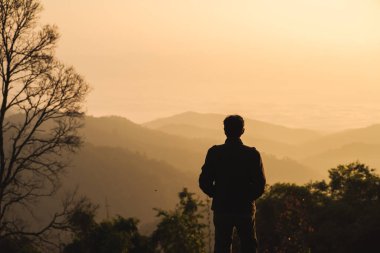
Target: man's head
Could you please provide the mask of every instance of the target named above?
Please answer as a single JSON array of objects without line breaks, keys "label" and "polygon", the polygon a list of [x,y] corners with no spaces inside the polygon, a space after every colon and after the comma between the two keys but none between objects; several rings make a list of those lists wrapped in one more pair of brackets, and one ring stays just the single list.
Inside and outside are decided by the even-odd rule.
[{"label": "man's head", "polygon": [[224,130],[227,137],[228,138],[239,138],[244,132],[244,119],[239,115],[230,115],[226,117],[223,123],[224,123]]}]

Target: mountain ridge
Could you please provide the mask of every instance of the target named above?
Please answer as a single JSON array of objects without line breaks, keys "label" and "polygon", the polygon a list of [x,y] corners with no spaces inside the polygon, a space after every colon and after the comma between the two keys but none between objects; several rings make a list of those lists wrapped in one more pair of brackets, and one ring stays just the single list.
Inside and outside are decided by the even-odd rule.
[{"label": "mountain ridge", "polygon": [[[246,134],[251,129],[258,138],[271,139],[267,137],[275,138],[282,142],[294,144],[312,140],[321,136],[321,134],[316,131],[302,128],[292,128],[248,118],[245,118],[246,128],[247,129]],[[225,115],[213,113],[200,113],[188,111],[183,113],[174,115],[169,117],[161,118],[141,124],[142,125],[153,129],[165,126],[166,125],[178,124],[194,126],[204,128],[219,130],[222,132],[223,127],[222,123],[225,117]]]}]

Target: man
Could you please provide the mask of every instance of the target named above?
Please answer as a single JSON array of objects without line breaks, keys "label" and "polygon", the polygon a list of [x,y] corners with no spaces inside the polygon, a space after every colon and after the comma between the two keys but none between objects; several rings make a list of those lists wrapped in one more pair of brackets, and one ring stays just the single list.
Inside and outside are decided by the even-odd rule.
[{"label": "man", "polygon": [[215,145],[209,149],[199,179],[199,185],[203,192],[213,199],[212,204],[212,209],[214,213],[215,239],[214,253],[229,253],[232,241],[232,236],[233,228],[236,227],[240,240],[243,253],[252,253],[257,252],[257,242],[255,230],[255,200],[263,194],[266,182],[260,153],[253,147],[244,146],[240,138],[244,131],[244,121],[242,117],[238,115],[232,115],[225,118],[224,123],[224,131],[227,138],[224,145]]}]

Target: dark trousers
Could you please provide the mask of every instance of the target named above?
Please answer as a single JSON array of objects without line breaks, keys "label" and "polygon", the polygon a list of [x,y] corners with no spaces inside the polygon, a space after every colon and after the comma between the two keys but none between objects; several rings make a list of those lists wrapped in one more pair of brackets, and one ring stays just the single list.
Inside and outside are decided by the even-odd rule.
[{"label": "dark trousers", "polygon": [[244,214],[223,214],[214,212],[214,218],[213,218],[215,229],[215,242],[214,253],[230,253],[230,248],[231,248],[233,228],[236,227],[238,235],[240,239],[242,253],[257,253],[257,241],[256,236],[254,215]]}]

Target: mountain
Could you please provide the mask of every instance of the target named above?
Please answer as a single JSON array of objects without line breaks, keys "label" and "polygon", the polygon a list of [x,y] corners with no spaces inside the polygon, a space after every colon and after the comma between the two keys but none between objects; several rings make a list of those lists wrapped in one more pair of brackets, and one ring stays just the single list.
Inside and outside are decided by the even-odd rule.
[{"label": "mountain", "polygon": [[[205,137],[206,134],[210,134],[210,137],[214,139],[220,139],[223,135],[223,127],[222,123],[226,115],[216,114],[210,114],[191,112],[186,112],[184,113],[175,115],[170,117],[153,120],[142,125],[154,129],[158,129],[165,132],[174,134],[200,138]],[[323,135],[313,130],[303,129],[291,128],[256,120],[245,118],[246,131],[245,135],[250,136],[253,138],[264,139],[276,141],[281,143],[294,144],[298,144],[316,139]]]},{"label": "mountain", "polygon": [[[134,123],[124,118],[118,117],[87,117],[83,133],[87,142],[98,146],[119,147],[143,154],[147,157],[166,162],[174,168],[180,171],[189,172],[194,178],[198,176],[208,148],[215,144],[223,143],[211,139],[191,138],[165,133],[161,131],[148,128]],[[266,166],[269,184],[280,181],[296,182],[299,183],[308,181],[313,178],[320,178],[320,174],[312,170],[289,158],[280,158],[262,151],[263,161],[269,166]]]},{"label": "mountain", "polygon": [[126,148],[134,152],[138,152],[144,154],[148,157],[167,162],[178,169],[184,171],[189,171],[199,167],[203,159],[202,157],[210,146],[210,142],[200,140],[195,141],[182,137],[164,133],[141,126],[127,119],[120,117],[113,116],[109,117],[86,117],[85,122],[85,127],[81,130],[86,142],[101,146],[116,147]]},{"label": "mountain", "polygon": [[299,146],[303,152],[304,157],[308,157],[317,155],[323,153],[325,153],[330,150],[335,150],[347,145],[355,143],[372,144],[380,144],[380,125],[376,124],[368,127],[355,129],[351,129],[327,135],[315,140],[307,142]]},{"label": "mountain", "polygon": [[[359,158],[364,162],[367,160],[379,164],[374,159],[370,157],[374,151],[368,147],[377,148],[369,144],[380,144],[380,124],[370,126],[356,129],[349,129],[335,133],[327,134],[322,134],[311,130],[290,128],[250,119],[246,118],[246,130],[242,138],[247,145],[254,146],[263,152],[277,156],[275,157],[289,158],[307,166],[313,168],[322,172],[326,170],[326,165],[334,166],[334,162],[339,162],[344,163]],[[147,122],[143,125],[169,134],[173,134],[178,136],[202,139],[212,139],[215,141],[222,141],[224,137],[222,126],[222,122],[225,116],[218,114],[206,114],[190,112],[180,114]],[[351,150],[355,147],[355,152]]]},{"label": "mountain", "polygon": [[[97,218],[103,219],[117,215],[128,217],[136,217],[141,221],[142,229],[149,234],[155,226],[156,221],[154,207],[166,210],[173,209],[178,200],[178,192],[187,187],[189,191],[194,192],[203,200],[207,197],[199,191],[198,180],[199,170],[195,173],[183,172],[162,161],[158,161],[124,148],[97,146],[90,144],[85,144],[80,151],[73,156],[72,164],[61,178],[62,186],[61,193],[71,191],[77,187],[80,194],[88,197],[91,201],[99,206]],[[292,161],[281,160],[265,155],[263,157],[267,176],[270,182],[280,181],[295,182],[307,182],[313,175],[302,166]],[[59,210],[59,197],[54,199],[45,199],[38,207],[36,211],[39,222],[47,222],[46,217],[50,216],[54,210]]]},{"label": "mountain", "polygon": [[319,170],[314,169],[296,161],[289,158],[284,158],[280,159],[272,155],[268,155],[264,153],[262,157],[268,184],[272,184],[278,182],[290,182],[294,183],[303,184],[308,182],[312,180],[318,180],[323,178],[327,176],[327,174]]},{"label": "mountain", "polygon": [[[172,134],[201,141],[206,141],[210,143],[223,143],[225,139],[225,136],[222,129],[212,129],[195,126],[175,124],[170,125],[165,125],[154,129],[165,133]],[[254,146],[260,150],[268,153],[275,154],[281,157],[290,157],[297,156],[298,149],[293,145],[272,140],[258,138],[252,135],[242,135],[242,139],[247,145]]]},{"label": "mountain", "polygon": [[[190,138],[167,133],[142,126],[124,118],[111,116],[113,117],[85,117],[84,127],[79,131],[84,137],[85,144],[78,152],[74,154],[72,166],[68,168],[66,175],[62,177],[63,190],[71,190],[78,186],[80,193],[89,197],[92,201],[100,206],[99,218],[106,218],[106,202],[110,216],[119,214],[128,217],[138,217],[144,224],[155,222],[153,208],[172,209],[178,200],[177,194],[184,187],[204,198],[204,194],[200,192],[198,185],[198,177],[208,148],[215,144],[222,143],[212,139],[196,138]],[[312,179],[318,179],[322,177],[319,173],[289,158],[281,158],[261,151],[267,177],[269,185],[278,182],[284,182],[305,183]],[[45,207],[39,212],[43,217],[45,213],[56,208],[58,199],[44,203]]]},{"label": "mountain", "polygon": [[316,155],[311,156],[306,158],[302,160],[302,163],[312,168],[319,167],[327,169],[334,167],[339,164],[346,164],[350,162],[358,161],[363,162],[374,168],[380,168],[380,144],[354,143],[350,143],[335,149],[330,149]]},{"label": "mountain", "polygon": [[[67,170],[67,174],[62,181],[65,189],[72,189],[78,186],[80,193],[89,197],[95,203],[100,205],[99,215],[104,218],[106,214],[106,202],[107,202],[110,215],[120,214],[126,217],[132,216],[140,219],[145,223],[154,221],[154,207],[166,209],[173,208],[178,199],[177,194],[184,186],[204,199],[205,195],[198,189],[198,178],[202,161],[195,169],[188,171],[184,171],[172,165],[171,160],[153,159],[144,152],[132,150],[126,147],[144,147],[152,140],[145,140],[154,136],[161,141],[154,148],[166,147],[171,146],[172,158],[179,158],[184,150],[170,145],[182,145],[182,141],[186,144],[189,140],[174,137],[166,134],[142,127],[127,120],[116,117],[103,117],[99,118],[89,117],[84,130],[87,142],[81,150],[74,155],[73,165]],[[303,183],[322,176],[290,159],[279,159],[270,155],[263,154],[264,165],[269,183],[281,181]],[[199,154],[198,160],[203,160],[205,153]],[[135,138],[137,133],[141,138]],[[173,142],[168,146],[168,140]],[[95,136],[102,136],[96,139]]]},{"label": "mountain", "polygon": [[169,124],[156,127],[151,127],[150,124],[144,124],[144,126],[167,133],[194,139],[211,139],[215,141],[222,141],[225,137],[222,129],[209,128],[192,125],[180,124]]},{"label": "mountain", "polygon": [[[380,167],[380,159],[377,158],[380,150],[380,125],[374,125],[362,128],[345,130],[335,133],[323,135],[317,132],[305,129],[293,129],[255,120],[245,119],[246,123],[246,131],[242,137],[243,141],[248,145],[257,147],[261,151],[269,156],[274,155],[276,159],[281,158],[279,163],[273,162],[273,167],[276,172],[271,176],[281,181],[287,173],[281,175],[281,171],[288,172],[291,176],[300,175],[299,171],[304,171],[304,174],[312,174],[316,171],[323,175],[330,168],[339,164],[343,164],[358,160],[376,167]],[[167,133],[185,137],[203,139],[213,139],[215,142],[224,140],[224,135],[222,127],[222,122],[225,115],[215,114],[206,114],[191,112],[187,112],[181,114],[159,119],[145,123],[144,126]],[[292,167],[286,165],[285,170],[286,158],[304,168],[300,169],[295,165]],[[298,168],[296,172],[290,172],[292,168]],[[269,161],[272,159],[265,158]]]},{"label": "mountain", "polygon": [[[87,143],[74,157],[73,163],[62,180],[63,184],[63,189],[68,190],[78,187],[80,193],[88,197],[93,202],[99,204],[99,218],[106,218],[107,212],[110,216],[119,215],[126,217],[136,217],[141,220],[144,225],[154,222],[156,213],[152,208],[172,209],[178,201],[177,193],[185,186],[192,192],[196,193],[202,198],[207,197],[199,190],[198,181],[199,170],[195,173],[183,172],[162,161],[158,161],[124,148],[97,146]],[[320,176],[291,160],[280,160],[273,157],[264,155],[263,158],[267,176],[270,182],[282,181],[291,182],[306,182],[313,178]]]},{"label": "mountain", "polygon": [[[154,207],[166,209],[173,208],[178,199],[176,194],[184,187],[188,187],[190,191],[198,193],[200,197],[205,197],[198,188],[198,177],[208,148],[215,144],[223,143],[224,137],[221,127],[224,116],[215,114],[184,113],[167,119],[162,119],[142,125],[137,124],[125,118],[113,116],[107,117],[85,117],[84,127],[79,131],[84,137],[85,145],[73,158],[73,166],[67,169],[67,175],[61,179],[65,190],[79,186],[79,192],[90,197],[93,202],[100,205],[100,217],[106,217],[106,201],[111,216],[118,214],[127,217],[131,216],[138,217],[144,223],[154,222]],[[380,160],[378,156],[380,149],[380,126],[376,125],[368,128],[349,130],[338,133],[322,136],[312,131],[287,128],[262,122],[248,120],[247,129],[243,139],[246,144],[255,146],[261,151],[268,183],[283,182],[305,183],[311,180],[320,179],[327,176],[326,170],[340,163],[347,163],[358,159],[371,166],[380,167]],[[286,135],[281,138],[274,138],[276,129]],[[293,136],[295,140],[290,142],[289,136]],[[176,123],[174,118],[180,118]]]},{"label": "mountain", "polygon": [[187,187],[190,191],[199,193],[196,178],[189,173],[182,172],[175,168],[164,162],[151,159],[143,155],[122,148],[114,147],[95,146],[87,143],[74,157],[72,166],[68,169],[63,181],[64,189],[72,189],[78,186],[80,193],[89,197],[94,203],[98,203],[100,207],[99,213],[101,218],[105,218],[106,213],[105,206],[107,201],[109,214],[113,216],[118,214],[127,217],[136,217],[145,222],[150,222],[154,220],[154,213],[153,208],[171,209],[177,201],[177,194],[183,187]]}]

